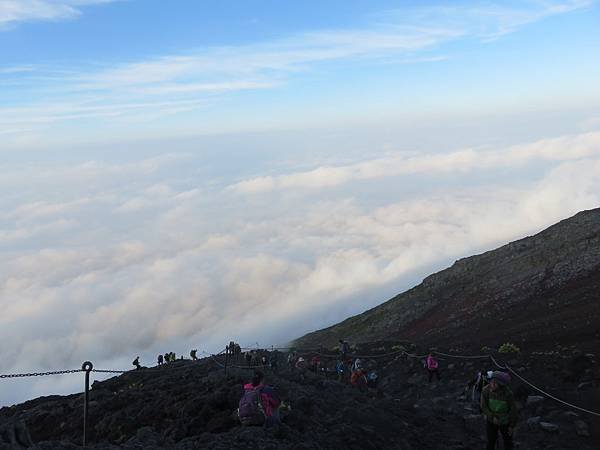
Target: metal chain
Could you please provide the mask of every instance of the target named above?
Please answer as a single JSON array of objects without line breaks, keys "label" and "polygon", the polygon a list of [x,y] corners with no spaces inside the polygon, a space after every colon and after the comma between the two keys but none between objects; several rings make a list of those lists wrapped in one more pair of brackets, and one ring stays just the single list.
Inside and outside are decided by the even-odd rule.
[{"label": "metal chain", "polygon": [[0,379],[9,378],[17,378],[28,377],[41,376],[56,375],[74,373],[82,372],[82,369],[73,369],[71,370],[54,371],[42,372],[24,373],[16,374],[0,374]]}]

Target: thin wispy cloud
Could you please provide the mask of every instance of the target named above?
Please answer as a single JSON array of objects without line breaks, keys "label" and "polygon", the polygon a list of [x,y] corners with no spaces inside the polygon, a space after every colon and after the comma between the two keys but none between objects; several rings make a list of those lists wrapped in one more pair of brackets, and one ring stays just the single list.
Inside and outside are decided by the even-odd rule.
[{"label": "thin wispy cloud", "polygon": [[50,21],[58,21],[76,18],[82,14],[82,8],[89,5],[110,3],[118,0],[0,0],[0,31],[10,29],[10,27],[23,22]]},{"label": "thin wispy cloud", "polygon": [[[450,56],[444,53],[444,44],[460,39],[497,38],[552,15],[563,14],[589,6],[591,2],[582,0],[559,2],[528,2],[522,5],[501,6],[490,4],[480,6],[464,5],[441,8],[418,8],[409,14],[386,13],[385,20],[376,18],[369,26],[361,28],[313,30],[268,42],[209,47],[200,50],[130,62],[82,68],[72,67],[38,68],[34,77],[21,79],[19,89],[25,89],[45,99],[43,103],[16,99],[11,91],[5,91],[6,101],[0,111],[0,133],[19,128],[29,129],[38,127],[40,132],[52,133],[51,129],[39,128],[40,124],[62,122],[75,124],[80,119],[94,118],[101,124],[109,124],[116,117],[128,116],[134,123],[150,122],[165,116],[194,111],[206,104],[207,97],[231,95],[245,91],[277,90],[294,83],[298,74],[314,71],[325,65],[363,61],[402,64],[434,63],[447,60]],[[27,0],[22,2],[4,1],[0,14],[5,22],[23,20],[27,17],[65,17],[79,14],[81,7],[103,1],[63,1],[57,2]],[[0,78],[15,75],[20,71],[31,70],[30,66],[0,68]],[[59,78],[55,76],[57,72],[64,72]]]}]

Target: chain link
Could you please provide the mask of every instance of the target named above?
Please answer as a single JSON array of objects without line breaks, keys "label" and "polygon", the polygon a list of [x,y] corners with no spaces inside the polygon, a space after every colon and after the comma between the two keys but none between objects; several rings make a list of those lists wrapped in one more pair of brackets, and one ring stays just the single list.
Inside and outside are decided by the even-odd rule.
[{"label": "chain link", "polygon": [[121,373],[130,372],[127,370],[110,370],[96,369],[92,369],[91,372],[104,373]]},{"label": "chain link", "polygon": [[70,370],[55,371],[41,372],[26,373],[14,374],[0,374],[0,379],[9,378],[17,378],[30,377],[41,376],[56,375],[74,373],[82,372],[82,369],[72,369]]}]

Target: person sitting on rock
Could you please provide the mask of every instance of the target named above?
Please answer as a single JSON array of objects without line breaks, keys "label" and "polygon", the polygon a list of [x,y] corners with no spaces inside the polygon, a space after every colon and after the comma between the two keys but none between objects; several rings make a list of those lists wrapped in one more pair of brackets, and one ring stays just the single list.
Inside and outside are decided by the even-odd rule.
[{"label": "person sitting on rock", "polygon": [[193,361],[194,359],[194,361],[198,359],[197,356],[197,349],[192,349],[190,352],[190,356]]},{"label": "person sitting on rock", "polygon": [[141,366],[139,360],[139,356],[138,356],[133,360],[132,364],[136,367],[136,371],[137,370],[141,369]]},{"label": "person sitting on rock", "polygon": [[428,379],[428,380],[430,384],[434,375],[435,375],[437,379],[437,381],[440,381],[439,368],[439,364],[437,360],[433,355],[433,353],[429,353],[426,360],[425,364],[426,370],[427,368],[429,378]]},{"label": "person sitting on rock", "polygon": [[163,365],[164,359],[162,354],[159,354],[157,358],[157,360],[158,366],[159,366]]},{"label": "person sitting on rock", "polygon": [[242,425],[265,425],[266,428],[279,424],[280,420],[279,412],[280,400],[273,387],[264,384],[264,375],[261,371],[256,371],[251,382],[244,385],[244,393],[239,403],[238,416]]},{"label": "person sitting on rock", "polygon": [[480,404],[481,410],[486,419],[487,450],[494,450],[496,447],[496,442],[498,438],[498,430],[502,435],[505,450],[513,450],[512,433],[517,421],[517,409],[513,394],[508,385],[510,378],[505,372],[494,371],[488,385],[484,387],[482,391]]}]

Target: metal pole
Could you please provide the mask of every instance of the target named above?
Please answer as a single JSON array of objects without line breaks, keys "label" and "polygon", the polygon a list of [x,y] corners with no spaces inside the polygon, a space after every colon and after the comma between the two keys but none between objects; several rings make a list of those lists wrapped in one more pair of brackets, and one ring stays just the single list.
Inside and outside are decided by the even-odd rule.
[{"label": "metal pole", "polygon": [[82,370],[85,371],[85,380],[84,401],[83,424],[83,447],[86,448],[87,436],[87,420],[88,410],[89,388],[89,377],[90,373],[93,368],[93,364],[89,361],[87,361],[82,364]]}]

